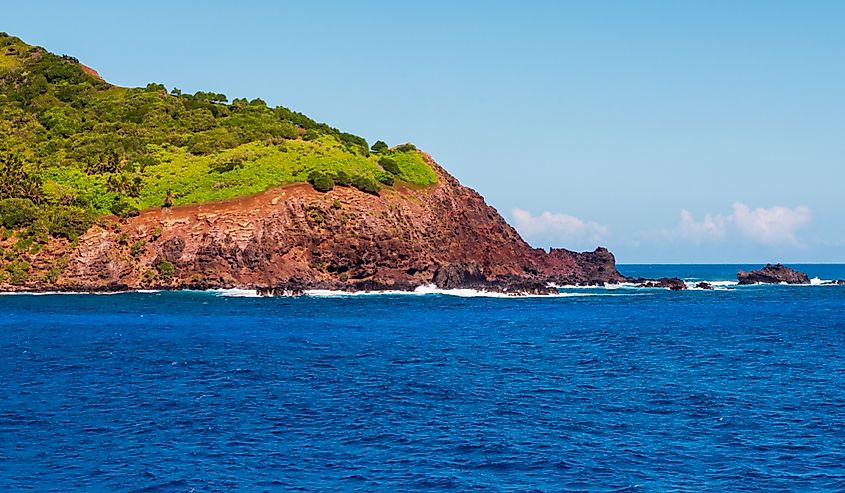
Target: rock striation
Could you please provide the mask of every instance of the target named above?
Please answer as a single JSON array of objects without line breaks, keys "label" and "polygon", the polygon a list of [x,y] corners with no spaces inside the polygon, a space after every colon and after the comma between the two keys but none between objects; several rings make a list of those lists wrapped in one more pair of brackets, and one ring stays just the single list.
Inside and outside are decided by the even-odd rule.
[{"label": "rock striation", "polygon": [[561,285],[603,285],[627,280],[616,269],[614,256],[605,248],[579,253],[561,249],[543,250],[530,247],[478,193],[462,185],[428,156],[423,156],[438,174],[438,184],[422,188],[399,185],[383,189],[378,197],[342,186],[321,194],[307,184],[297,184],[223,202],[146,210],[132,218],[102,220],[74,244],[57,241],[26,257],[31,269],[28,281],[14,286],[0,280],[0,290],[46,290],[113,291],[136,289],[180,289],[247,288],[266,294],[298,294],[309,289],[354,290],[411,290],[430,283],[442,288],[472,288],[514,293],[550,294],[549,283]]},{"label": "rock striation", "polygon": [[740,285],[759,284],[778,284],[782,283],[791,284],[810,284],[810,279],[806,274],[778,263],[779,264],[768,264],[764,267],[760,269],[747,272],[743,271],[738,272],[737,277]]}]

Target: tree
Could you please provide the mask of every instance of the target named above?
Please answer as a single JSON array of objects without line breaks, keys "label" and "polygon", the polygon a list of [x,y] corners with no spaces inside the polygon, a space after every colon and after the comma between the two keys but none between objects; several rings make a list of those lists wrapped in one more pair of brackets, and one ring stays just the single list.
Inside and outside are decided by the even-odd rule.
[{"label": "tree", "polygon": [[36,202],[40,201],[42,181],[36,174],[31,174],[22,161],[15,155],[11,154],[4,155],[0,155],[0,198],[26,198]]},{"label": "tree", "polygon": [[371,150],[376,153],[382,153],[388,151],[389,149],[388,145],[383,141],[382,140],[378,140],[372,145]]}]

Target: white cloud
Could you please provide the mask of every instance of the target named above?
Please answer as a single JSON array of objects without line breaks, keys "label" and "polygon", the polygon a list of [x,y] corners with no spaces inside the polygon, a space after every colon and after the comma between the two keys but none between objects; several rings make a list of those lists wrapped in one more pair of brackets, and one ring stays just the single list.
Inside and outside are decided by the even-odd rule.
[{"label": "white cloud", "polygon": [[733,213],[726,216],[720,214],[706,213],[702,221],[697,221],[688,210],[681,210],[679,224],[674,229],[658,231],[657,236],[666,240],[699,243],[724,241],[732,231],[755,243],[766,245],[796,245],[800,244],[797,234],[798,230],[809,223],[812,217],[811,210],[805,206],[790,208],[779,206],[752,209],[745,204],[737,202],[733,206]]},{"label": "white cloud", "polygon": [[746,205],[741,203],[736,203],[732,206],[734,211],[732,218],[739,232],[753,241],[763,244],[787,244],[798,245],[799,241],[796,235],[797,230],[810,223],[812,217],[811,210],[805,206],[800,206],[793,209],[780,206],[751,209]]},{"label": "white cloud", "polygon": [[609,231],[607,227],[596,222],[584,221],[574,216],[562,213],[555,213],[546,211],[535,217],[529,212],[515,207],[512,212],[516,229],[527,238],[548,240],[558,243],[559,246],[577,244],[584,242],[597,242],[606,237]]},{"label": "white cloud", "polygon": [[727,228],[728,220],[721,215],[715,215],[708,212],[701,222],[697,222],[688,210],[682,210],[680,214],[680,221],[676,229],[674,230],[679,237],[699,243],[709,241],[716,241],[724,239]]}]

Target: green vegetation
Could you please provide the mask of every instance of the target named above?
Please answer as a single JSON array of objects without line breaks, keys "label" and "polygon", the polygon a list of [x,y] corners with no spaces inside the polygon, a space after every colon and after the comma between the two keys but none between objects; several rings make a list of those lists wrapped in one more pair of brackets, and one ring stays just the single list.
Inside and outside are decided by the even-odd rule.
[{"label": "green vegetation", "polygon": [[147,243],[143,240],[139,240],[132,244],[130,248],[130,255],[133,257],[138,257],[143,253]]},{"label": "green vegetation", "polygon": [[367,193],[378,195],[379,187],[378,183],[374,180],[370,178],[363,176],[355,176],[352,181],[352,186],[361,191]]},{"label": "green vegetation", "polygon": [[0,200],[0,223],[5,227],[10,229],[27,226],[31,224],[37,219],[38,215],[37,209],[31,200],[23,198],[10,198]]},{"label": "green vegetation", "polygon": [[399,175],[401,171],[398,164],[394,158],[388,157],[381,157],[378,162],[381,167],[386,171],[395,175]]},{"label": "green vegetation", "polygon": [[175,266],[170,262],[166,260],[162,260],[155,266],[160,276],[164,279],[168,279],[172,278],[175,273]]},{"label": "green vegetation", "polygon": [[333,178],[329,175],[325,173],[321,172],[313,172],[309,177],[309,181],[316,190],[324,193],[329,191],[333,189],[335,184]]},{"label": "green vegetation", "polygon": [[275,186],[308,181],[324,192],[335,186],[352,186],[364,192],[378,194],[380,188],[399,182],[422,187],[436,183],[437,175],[410,143],[391,149],[381,140],[372,146],[373,154],[364,138],[340,131],[285,107],[270,107],[259,98],[250,101],[211,92],[188,94],[153,83],[139,89],[112,86],[84,68],[72,57],[55,55],[0,32],[0,224],[9,229],[27,228],[31,235],[47,234],[74,240],[101,215],[131,216],[146,208],[206,202],[254,194]]},{"label": "green vegetation", "polygon": [[46,220],[44,226],[51,236],[58,237],[62,237],[73,241],[86,232],[94,222],[94,217],[91,212],[81,208],[73,206],[46,207],[44,216]]},{"label": "green vegetation", "polygon": [[376,153],[380,153],[387,152],[389,149],[388,145],[383,141],[379,140],[372,145],[371,150]]},{"label": "green vegetation", "polygon": [[22,285],[29,279],[30,264],[22,260],[15,260],[5,265],[5,270],[8,274],[8,281],[14,285]]}]

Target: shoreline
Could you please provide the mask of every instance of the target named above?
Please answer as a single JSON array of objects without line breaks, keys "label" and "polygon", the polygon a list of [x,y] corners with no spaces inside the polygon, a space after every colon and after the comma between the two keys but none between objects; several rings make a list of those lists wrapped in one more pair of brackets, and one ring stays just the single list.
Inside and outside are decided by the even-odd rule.
[{"label": "shoreline", "polygon": [[[275,288],[237,287],[216,288],[168,287],[158,287],[135,289],[124,288],[110,289],[42,289],[0,290],[0,296],[44,296],[145,294],[180,293],[214,294],[223,297],[264,298],[324,298],[386,296],[447,296],[467,298],[488,298],[511,299],[534,298],[560,298],[596,295],[593,293],[580,293],[576,291],[676,291],[669,287],[650,285],[643,285],[636,282],[623,282],[614,284],[598,285],[565,285],[549,284],[550,292],[544,293],[488,290],[471,287],[444,289],[431,284],[418,286],[412,289],[333,290],[325,289],[284,290]],[[765,283],[741,284],[737,281],[719,280],[681,279],[688,286],[683,291],[734,291],[738,288],[743,289],[765,287],[796,287],[794,288],[841,286],[845,285],[840,281],[812,278],[809,284]],[[712,288],[701,288],[696,286],[702,282],[710,284]]]}]

